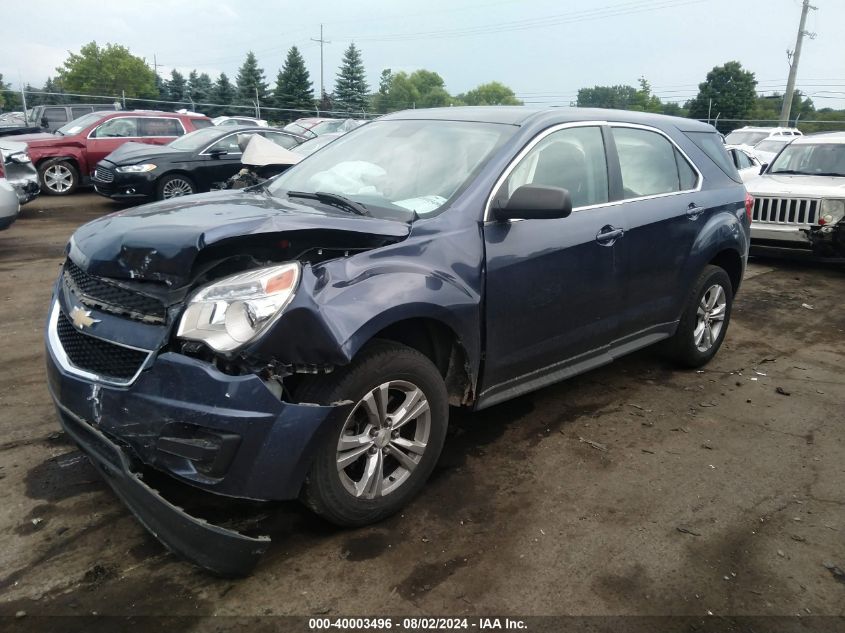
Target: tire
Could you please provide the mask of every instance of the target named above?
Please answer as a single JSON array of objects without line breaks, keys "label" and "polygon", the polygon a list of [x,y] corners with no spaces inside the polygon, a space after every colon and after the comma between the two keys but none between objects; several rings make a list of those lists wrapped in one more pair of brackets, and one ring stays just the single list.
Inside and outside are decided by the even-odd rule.
[{"label": "tire", "polygon": [[685,302],[683,313],[676,332],[666,343],[665,348],[670,358],[680,365],[687,368],[698,368],[709,362],[716,354],[724,340],[730,320],[733,298],[731,281],[724,269],[713,265],[707,265],[703,270],[692,287]]},{"label": "tire", "polygon": [[49,195],[69,195],[76,191],[79,185],[79,172],[75,165],[69,161],[60,159],[50,159],[43,162],[39,167],[38,171],[41,190]]},{"label": "tire", "polygon": [[[347,400],[356,403],[349,415],[335,422],[318,449],[302,490],[301,500],[318,515],[339,526],[358,527],[382,520],[404,507],[421,489],[430,475],[441,453],[448,424],[448,395],[442,375],[428,358],[416,350],[393,342],[377,340],[367,345],[353,363],[326,376],[311,378],[297,390],[297,401],[327,404]],[[386,416],[379,416],[381,395],[386,384]],[[404,422],[389,415],[410,408]],[[393,432],[390,425],[402,422]],[[342,458],[346,464],[342,469],[338,464]],[[379,431],[376,420],[383,424]]]},{"label": "tire", "polygon": [[197,188],[193,180],[189,177],[183,174],[172,174],[163,176],[158,182],[156,190],[156,199],[160,201],[193,194],[197,192]]}]

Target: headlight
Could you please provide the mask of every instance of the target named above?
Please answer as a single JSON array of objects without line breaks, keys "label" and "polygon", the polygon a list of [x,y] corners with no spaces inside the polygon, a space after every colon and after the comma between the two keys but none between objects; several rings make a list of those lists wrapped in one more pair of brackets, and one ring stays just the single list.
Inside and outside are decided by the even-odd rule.
[{"label": "headlight", "polygon": [[157,168],[155,164],[139,164],[137,165],[121,166],[116,168],[116,171],[122,173],[143,173],[151,171]]},{"label": "headlight", "polygon": [[17,163],[22,164],[30,163],[31,161],[30,157],[26,151],[18,152],[12,154],[8,157],[8,161]]},{"label": "headlight", "polygon": [[821,202],[821,208],[819,224],[826,224],[828,225],[838,223],[845,215],[845,200],[826,199]]},{"label": "headlight", "polygon": [[177,336],[186,339],[202,341],[214,350],[228,352],[259,336],[275,319],[293,298],[300,277],[300,267],[298,263],[288,263],[281,265],[253,270],[228,277],[202,288],[192,297],[180,321]]}]

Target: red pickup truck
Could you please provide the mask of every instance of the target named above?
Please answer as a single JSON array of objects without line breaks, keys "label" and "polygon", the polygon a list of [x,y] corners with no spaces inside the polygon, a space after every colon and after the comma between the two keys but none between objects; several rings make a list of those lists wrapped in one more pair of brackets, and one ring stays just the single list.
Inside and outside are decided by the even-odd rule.
[{"label": "red pickup truck", "polygon": [[122,111],[118,112],[93,112],[72,121],[52,133],[43,133],[17,136],[14,140],[28,143],[31,160],[37,167],[42,191],[51,195],[67,195],[74,192],[80,184],[87,184],[97,163],[124,143],[130,141],[160,145],[166,144],[178,137],[201,128],[212,126],[211,120],[206,116],[150,111]]}]

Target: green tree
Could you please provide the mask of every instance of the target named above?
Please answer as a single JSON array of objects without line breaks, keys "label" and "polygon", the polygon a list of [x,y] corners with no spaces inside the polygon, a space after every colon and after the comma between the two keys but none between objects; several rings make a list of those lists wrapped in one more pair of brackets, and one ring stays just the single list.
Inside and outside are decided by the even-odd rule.
[{"label": "green tree", "polygon": [[195,104],[209,101],[213,88],[213,84],[211,79],[207,73],[197,74],[197,70],[193,70],[189,75],[188,82],[188,93]]},{"label": "green tree", "polygon": [[464,94],[457,97],[467,105],[522,105],[522,101],[517,99],[512,89],[497,81],[482,84]]},{"label": "green tree", "polygon": [[[772,125],[774,121],[779,119],[784,98],[783,94],[776,94],[769,96],[758,96],[750,117],[752,121],[759,122],[764,125]],[[815,113],[815,108],[811,98],[805,98],[801,92],[796,90],[793,96],[793,101],[791,111],[792,120],[810,117]]]},{"label": "green tree", "polygon": [[57,70],[57,76],[66,91],[97,95],[119,96],[123,91],[126,97],[137,98],[148,98],[156,95],[155,73],[148,67],[144,59],[131,54],[128,48],[108,43],[102,48],[92,41],[82,47],[78,53],[69,52],[69,56]]},{"label": "green tree", "polygon": [[[275,107],[296,110],[312,110],[314,105],[314,94],[310,76],[302,56],[297,47],[293,46],[288,52],[284,64],[277,77],[276,84],[273,94]],[[301,112],[293,112],[289,118],[297,118],[301,116]]]},{"label": "green tree", "polygon": [[[221,72],[213,88],[211,100],[215,103],[224,106],[231,105],[235,97],[235,88],[230,82],[228,77],[225,73]],[[215,115],[220,115],[226,112],[226,107],[214,108]]]},{"label": "green tree", "polygon": [[722,132],[726,132],[742,124],[741,121],[750,118],[757,99],[756,88],[757,82],[753,72],[744,70],[739,62],[731,61],[721,66],[714,67],[707,75],[705,82],[699,84],[699,94],[689,103],[689,116],[696,119],[719,118],[718,128]]},{"label": "green tree", "polygon": [[392,109],[390,104],[389,95],[393,78],[393,72],[389,68],[382,70],[379,80],[379,89],[372,97],[371,102],[372,108],[375,112],[383,114],[388,112]]},{"label": "green tree", "polygon": [[171,77],[167,84],[167,87],[170,100],[176,102],[183,102],[187,96],[188,87],[185,77],[180,72],[175,69],[171,70]]},{"label": "green tree", "polygon": [[640,89],[635,92],[634,101],[629,108],[631,110],[658,113],[663,112],[663,105],[658,97],[652,93],[651,86],[645,77],[641,76],[638,81]]},{"label": "green tree", "polygon": [[264,102],[267,97],[267,84],[265,80],[264,71],[258,65],[256,57],[252,51],[249,51],[243,64],[240,68],[236,77],[237,95],[237,100],[240,104],[247,105],[252,105],[256,98],[256,93],[260,102]]},{"label": "green tree", "polygon": [[11,111],[20,110],[22,106],[21,98],[19,93],[15,91],[12,91],[11,84],[4,82],[2,73],[0,73],[0,111]]},{"label": "green tree", "polygon": [[345,52],[340,69],[336,77],[335,87],[333,96],[334,106],[339,109],[348,112],[363,112],[367,103],[368,86],[366,81],[364,67],[360,52],[352,42]]}]

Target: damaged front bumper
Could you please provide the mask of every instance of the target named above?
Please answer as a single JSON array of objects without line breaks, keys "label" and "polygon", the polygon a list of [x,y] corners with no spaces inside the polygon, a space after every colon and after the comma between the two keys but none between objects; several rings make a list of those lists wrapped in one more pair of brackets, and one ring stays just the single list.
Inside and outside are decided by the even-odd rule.
[{"label": "damaged front bumper", "polygon": [[39,196],[40,190],[40,186],[36,169],[31,163],[25,163],[9,162],[5,164],[6,178],[15,190],[18,196],[19,202],[22,206]]},{"label": "damaged front bumper", "polygon": [[[81,357],[72,347],[86,344],[84,337],[96,339],[98,346],[113,345],[116,356],[123,352],[115,329],[124,327],[155,329],[93,310],[95,335],[67,323],[72,309],[65,294],[60,292],[52,307],[46,334],[48,384],[66,430],[102,471],[106,479],[144,525],[170,549],[209,570],[226,575],[247,574],[267,547],[268,539],[253,539],[202,521],[171,505],[141,480],[137,466],[143,464],[203,490],[230,497],[263,500],[296,499],[318,446],[336,418],[345,414],[350,405],[318,406],[281,402],[255,374],[235,376],[223,373],[208,363],[171,352],[149,352],[135,377],[121,385],[73,362]],[[63,333],[65,344],[59,334],[59,319],[65,319]]]}]

